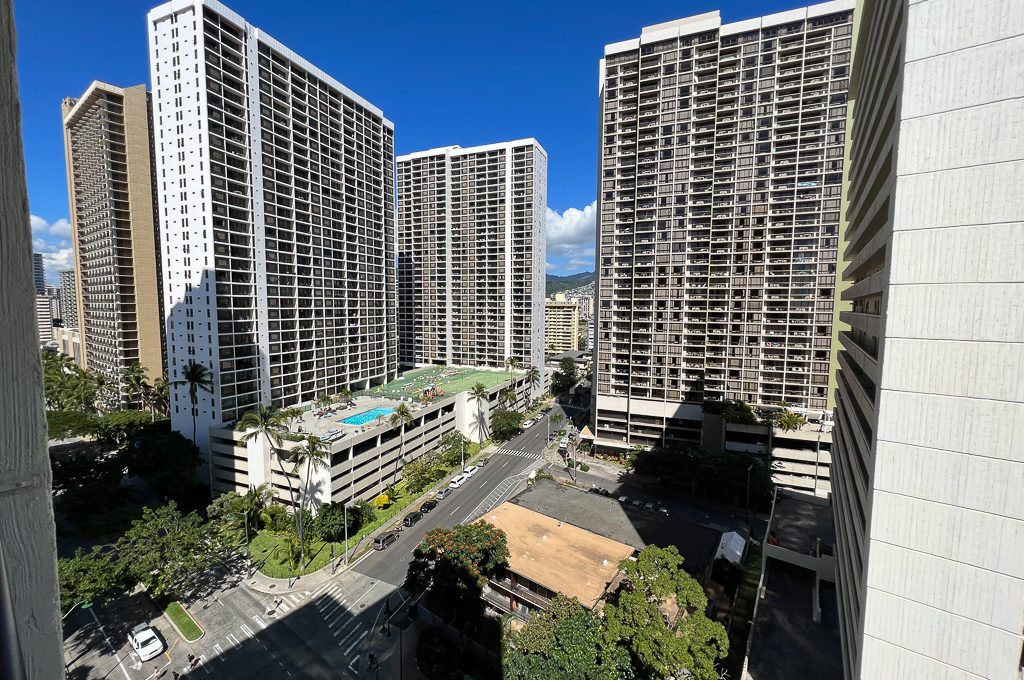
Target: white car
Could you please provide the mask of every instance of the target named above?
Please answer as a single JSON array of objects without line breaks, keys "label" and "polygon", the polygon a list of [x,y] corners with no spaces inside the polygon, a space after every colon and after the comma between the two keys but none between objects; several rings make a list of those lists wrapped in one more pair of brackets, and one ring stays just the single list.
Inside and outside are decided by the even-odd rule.
[{"label": "white car", "polygon": [[474,475],[479,469],[479,467],[475,465],[471,465],[466,468],[463,474],[468,478]]},{"label": "white car", "polygon": [[523,421],[522,426],[523,429],[527,429],[534,425],[534,420],[530,419],[528,420]]},{"label": "white car", "polygon": [[129,642],[133,649],[138,655],[141,661],[145,662],[154,658],[164,651],[164,645],[152,627],[146,624],[141,624],[132,629],[128,636]]}]

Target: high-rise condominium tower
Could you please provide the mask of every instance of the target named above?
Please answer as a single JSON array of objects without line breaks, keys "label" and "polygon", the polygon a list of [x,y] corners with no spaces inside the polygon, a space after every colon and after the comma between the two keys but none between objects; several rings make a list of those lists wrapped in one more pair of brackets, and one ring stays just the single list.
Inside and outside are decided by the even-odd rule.
[{"label": "high-rise condominium tower", "polygon": [[843,315],[851,330],[841,333],[832,478],[837,536],[838,591],[846,678],[881,680],[900,678],[1020,678],[1024,624],[1024,340],[1024,234],[1020,190],[1024,177],[1024,88],[1024,8],[1016,2],[888,2],[869,0],[858,4],[854,68],[851,85],[852,117],[842,274],[853,309]]},{"label": "high-rise condominium tower", "polygon": [[[199,390],[195,416],[200,448],[205,449],[210,424],[233,420],[260,402],[280,407],[308,402],[320,395],[382,383],[396,375],[393,183],[393,125],[377,108],[215,0],[175,1],[152,9],[148,18],[166,302],[168,367],[171,381],[180,380],[192,361],[212,371],[212,391]],[[172,425],[191,434],[193,417],[188,388],[179,385],[172,390]]]},{"label": "high-rise condominium tower", "polygon": [[74,272],[78,322],[84,349],[83,366],[114,380],[122,368],[138,362],[152,379],[163,374],[162,312],[160,304],[159,241],[156,229],[149,100],[145,85],[124,88],[94,81],[81,97],[62,101],[63,123],[73,246],[76,266]]},{"label": "high-rise condominium tower", "polygon": [[705,399],[740,399],[755,405],[788,405],[819,411],[828,408],[836,263],[853,1],[844,0],[724,25],[717,11],[645,28],[639,38],[606,46],[601,66],[601,123],[597,271],[597,343],[595,363],[597,445],[609,449],[696,439]]},{"label": "high-rise condominium tower", "polygon": [[33,252],[33,284],[35,289],[36,295],[41,295],[45,294],[45,270],[42,254]]},{"label": "high-rise condominium tower", "polygon": [[77,288],[75,278],[75,271],[70,270],[62,270],[59,274],[60,286],[59,290],[60,310],[60,316],[64,328],[78,328],[78,323],[77,296],[76,292]]},{"label": "high-rise condominium tower", "polygon": [[580,310],[578,300],[568,300],[564,293],[559,293],[545,303],[546,315],[545,319],[546,351],[548,355],[579,350]]},{"label": "high-rise condominium tower", "polygon": [[455,146],[413,153],[398,158],[399,308],[399,358],[404,365],[421,365],[433,363],[501,367],[510,356],[526,365],[543,366],[544,355],[547,153],[535,140],[530,139],[466,148]]}]

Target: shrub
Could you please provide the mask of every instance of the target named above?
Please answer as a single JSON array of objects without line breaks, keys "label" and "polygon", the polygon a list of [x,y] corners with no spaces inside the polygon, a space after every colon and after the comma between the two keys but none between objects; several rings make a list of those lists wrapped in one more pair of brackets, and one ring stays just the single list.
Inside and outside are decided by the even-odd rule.
[{"label": "shrub", "polygon": [[580,465],[579,463],[579,470],[583,472],[587,472],[591,469],[590,468],[589,464],[585,463],[581,463]]}]

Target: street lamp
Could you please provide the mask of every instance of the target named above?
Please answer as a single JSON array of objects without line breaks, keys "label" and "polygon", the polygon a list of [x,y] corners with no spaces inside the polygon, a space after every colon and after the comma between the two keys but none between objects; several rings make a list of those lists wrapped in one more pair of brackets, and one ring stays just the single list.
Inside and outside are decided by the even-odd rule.
[{"label": "street lamp", "polygon": [[86,599],[74,605],[62,617],[62,621],[66,619],[74,609],[81,606],[82,609],[87,609],[91,608],[93,603],[90,599]]},{"label": "street lamp", "polygon": [[747,469],[746,498],[745,514],[746,518],[746,522],[748,525],[748,530],[750,523],[750,476],[753,465],[751,462]]}]

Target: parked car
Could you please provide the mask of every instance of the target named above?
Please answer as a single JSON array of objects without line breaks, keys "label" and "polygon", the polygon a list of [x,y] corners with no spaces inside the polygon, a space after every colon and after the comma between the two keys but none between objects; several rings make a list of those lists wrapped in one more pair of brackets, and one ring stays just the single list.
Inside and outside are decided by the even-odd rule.
[{"label": "parked car", "polygon": [[450,489],[456,489],[462,486],[469,478],[466,474],[462,474],[457,475],[450,481],[449,486]]},{"label": "parked car", "polygon": [[628,501],[628,497],[625,495],[623,495],[618,497],[618,501],[621,503],[625,503]]},{"label": "parked car", "polygon": [[483,458],[477,462],[477,467],[482,467],[488,464],[489,462],[489,458]]},{"label": "parked car", "polygon": [[420,507],[419,510],[420,513],[428,513],[432,510],[438,506],[438,501],[433,499],[425,501]]},{"label": "parked car", "polygon": [[399,532],[387,532],[389,533],[382,534],[375,538],[374,543],[374,550],[383,550],[396,541],[399,536]]},{"label": "parked car", "polygon": [[143,662],[153,659],[164,651],[164,645],[154,629],[147,624],[140,624],[132,629],[128,636],[129,642],[134,651],[138,654],[139,658]]},{"label": "parked car", "polygon": [[644,504],[644,510],[651,512],[655,512],[655,506],[653,502],[648,502]]},{"label": "parked car", "polygon": [[466,467],[463,474],[468,478],[473,476],[479,469],[479,467],[475,465],[470,466]]},{"label": "parked car", "polygon": [[632,505],[638,508],[642,508],[643,504],[643,501],[636,499],[631,502]]},{"label": "parked car", "polygon": [[664,516],[669,516],[669,512],[668,508],[662,505],[659,505],[657,509],[659,513],[666,515]]},{"label": "parked car", "polygon": [[406,527],[412,527],[416,523],[422,519],[423,516],[420,512],[417,511],[407,514],[403,520],[403,525]]},{"label": "parked car", "polygon": [[534,423],[533,419],[524,420],[521,426],[524,429],[529,429]]},{"label": "parked car", "polygon": [[436,493],[436,500],[440,501],[443,500],[452,494],[453,492],[451,488],[443,488]]}]

